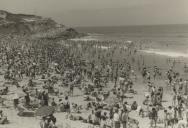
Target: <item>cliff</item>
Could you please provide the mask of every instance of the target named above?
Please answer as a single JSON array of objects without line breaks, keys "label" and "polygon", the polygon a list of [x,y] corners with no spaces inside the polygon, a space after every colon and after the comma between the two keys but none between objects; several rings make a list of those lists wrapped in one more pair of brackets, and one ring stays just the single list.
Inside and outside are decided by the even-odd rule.
[{"label": "cliff", "polygon": [[19,34],[27,35],[31,35],[32,37],[41,38],[52,38],[50,39],[59,38],[63,38],[65,39],[77,37],[83,35],[83,34],[78,33],[75,29],[69,28],[66,27],[66,26],[59,24],[53,20],[49,18],[44,18],[40,16],[31,15],[21,14],[14,14],[6,11],[0,10],[0,34],[14,34],[21,35]]}]

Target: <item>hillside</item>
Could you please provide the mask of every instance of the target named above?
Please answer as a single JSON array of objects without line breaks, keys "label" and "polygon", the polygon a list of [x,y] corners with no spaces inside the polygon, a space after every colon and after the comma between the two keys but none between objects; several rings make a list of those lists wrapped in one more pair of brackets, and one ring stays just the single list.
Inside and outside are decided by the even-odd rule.
[{"label": "hillside", "polygon": [[66,26],[59,24],[53,20],[49,18],[44,18],[40,16],[31,15],[21,14],[14,14],[6,11],[0,10],[0,34],[14,34],[21,35],[19,34],[28,35],[32,35],[33,37],[42,38],[65,38],[65,39],[77,37],[83,35],[79,33],[75,30],[76,29],[68,28]]}]

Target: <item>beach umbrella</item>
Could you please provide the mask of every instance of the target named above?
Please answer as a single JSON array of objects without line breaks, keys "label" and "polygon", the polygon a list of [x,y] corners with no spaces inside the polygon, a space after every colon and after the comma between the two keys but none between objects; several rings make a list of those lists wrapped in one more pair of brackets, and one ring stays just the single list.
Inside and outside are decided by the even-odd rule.
[{"label": "beach umbrella", "polygon": [[12,98],[13,99],[19,99],[19,98],[18,94],[14,94]]},{"label": "beach umbrella", "polygon": [[27,94],[22,91],[23,90],[17,89],[14,94],[14,91],[11,96],[10,94],[10,98],[14,99],[18,99],[22,97],[25,97],[26,95]]},{"label": "beach umbrella", "polygon": [[26,93],[21,90],[18,89],[16,92],[16,93],[19,97],[23,97],[26,96]]},{"label": "beach umbrella", "polygon": [[13,95],[12,94],[12,99],[18,99],[25,96],[27,95],[25,94],[18,93],[20,94],[16,93]]},{"label": "beach umbrella", "polygon": [[55,111],[54,107],[50,106],[44,106],[40,108],[35,112],[36,117],[37,116],[44,116],[42,117],[47,116],[48,116],[54,113]]}]

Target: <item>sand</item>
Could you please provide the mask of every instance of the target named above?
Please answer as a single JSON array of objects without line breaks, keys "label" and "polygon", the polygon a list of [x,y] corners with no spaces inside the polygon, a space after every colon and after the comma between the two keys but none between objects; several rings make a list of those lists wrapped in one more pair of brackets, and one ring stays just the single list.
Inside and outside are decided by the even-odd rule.
[{"label": "sand", "polygon": [[[40,128],[39,126],[40,118],[38,117],[21,117],[17,116],[17,111],[14,109],[11,101],[5,103],[8,104],[11,108],[1,108],[7,116],[10,122],[9,124],[1,125],[0,124],[0,128]],[[64,128],[68,127],[75,128],[88,128],[90,124],[86,124],[79,121],[72,121],[68,119],[65,118],[65,113],[61,113],[59,112],[54,114],[57,119],[57,125],[59,126],[63,126]],[[146,91],[146,86],[147,85],[143,84],[141,76],[138,76],[138,80],[139,81],[135,82],[134,89],[139,93],[133,96],[135,97],[132,99],[127,99],[128,103],[132,103],[133,101],[137,101],[139,105],[142,105],[143,107],[142,103],[145,97],[144,98],[144,94],[147,90]],[[169,91],[169,88],[166,86],[164,81],[162,80],[157,80],[156,83],[157,86],[161,86],[165,87],[164,100],[169,102],[166,102],[162,105],[167,106],[171,104],[171,96],[172,96]],[[145,128],[149,127],[150,123],[149,119],[147,118],[143,118],[139,117],[137,112],[131,112],[130,115],[130,117],[137,119],[140,123],[139,124],[140,128]],[[86,103],[87,102],[83,101],[83,97],[78,89],[76,89],[75,94],[75,96],[70,98],[70,102],[72,102],[85,105]],[[81,114],[82,115],[86,118],[87,118],[88,112],[86,111]]]},{"label": "sand", "polygon": [[[163,75],[161,80],[161,77],[154,81],[155,85],[164,87],[164,99],[163,106],[166,107],[170,105],[171,105],[172,100],[172,96],[171,91],[169,87],[167,87],[165,80],[165,72],[170,68],[171,64],[167,64],[166,60],[169,58],[165,56],[160,51],[160,54],[150,54],[148,54],[152,52],[143,52],[132,56],[136,58],[137,62],[138,60],[141,64],[144,59],[144,62],[145,66],[150,67],[152,71],[152,69],[154,65],[161,67],[162,67],[162,71]],[[7,108],[0,106],[1,108],[7,116],[10,123],[4,125],[0,125],[0,128],[40,128],[39,124],[40,120],[40,117],[20,117],[17,115],[17,111],[13,108],[13,102],[12,100],[8,100],[4,103],[11,108]],[[137,63],[135,63],[131,65],[133,69],[135,69],[138,79],[134,84],[133,88],[139,93],[133,96],[135,97],[131,99],[127,99],[128,103],[132,103],[133,101],[137,101],[140,106],[145,107],[141,104],[145,98],[144,95],[147,90],[146,89],[146,84],[143,83],[143,80],[140,73],[137,68],[138,68]],[[57,119],[57,124],[58,126],[62,126],[64,128],[87,128],[91,125],[83,123],[79,121],[72,121],[68,119],[65,118],[65,113],[59,112],[58,112],[54,114]],[[137,112],[130,112],[130,117],[137,119],[139,122],[139,127],[142,128],[149,128],[150,124],[150,120],[147,118],[143,118],[139,117]],[[70,102],[75,103],[81,104],[82,106],[86,105],[86,101],[83,101],[83,97],[82,92],[78,89],[76,89],[74,96],[75,97],[70,97]],[[179,63],[174,69],[183,73],[183,63]],[[20,84],[20,85],[24,85],[28,82],[28,78],[24,78]],[[85,111],[82,114],[86,119],[89,112]],[[14,87],[10,87],[10,91],[16,92],[16,88]],[[4,79],[2,75],[1,74],[0,79],[1,83],[3,83]],[[114,57],[119,57],[121,53],[116,53]],[[113,84],[114,83],[109,83],[109,88],[112,88]],[[60,91],[64,91],[67,89],[61,88],[59,88]],[[38,79],[34,81],[40,84]],[[158,126],[162,126],[162,124],[158,124]],[[178,57],[177,60],[179,59]],[[42,85],[37,85],[40,86]]]}]

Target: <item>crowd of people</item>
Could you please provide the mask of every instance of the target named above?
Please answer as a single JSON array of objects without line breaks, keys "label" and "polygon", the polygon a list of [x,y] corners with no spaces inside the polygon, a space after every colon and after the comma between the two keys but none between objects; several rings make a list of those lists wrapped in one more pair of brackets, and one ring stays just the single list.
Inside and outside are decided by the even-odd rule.
[{"label": "crowd of people", "polygon": [[[135,112],[142,118],[148,118],[151,122],[150,126],[155,127],[162,122],[165,128],[177,126],[180,127],[187,127],[187,123],[188,119],[187,115],[187,86],[188,82],[181,78],[181,74],[172,67],[166,72],[162,71],[158,65],[148,68],[143,55],[138,52],[138,48],[134,42],[94,41],[69,41],[71,40],[55,42],[47,39],[31,39],[26,37],[14,36],[10,36],[1,37],[0,44],[0,60],[1,68],[0,72],[3,77],[4,81],[3,85],[5,88],[1,90],[1,95],[6,101],[9,94],[12,90],[13,86],[17,88],[13,92],[13,103],[14,107],[18,112],[18,116],[37,116],[36,110],[40,109],[47,106],[55,108],[51,113],[42,115],[40,125],[41,128],[57,128],[57,121],[54,113],[58,111],[59,112],[66,113],[66,119],[77,120],[102,128],[120,128],[121,126],[124,128],[139,128],[139,123],[138,119],[129,116],[130,113]],[[145,98],[142,104],[140,104],[134,98],[138,93],[135,84],[141,82],[146,87]],[[167,87],[169,92],[174,94],[171,105],[164,105],[164,91]],[[79,89],[84,100],[84,104],[79,104],[71,101],[70,99],[76,95]],[[158,80],[164,80],[167,79],[167,86],[156,85]],[[73,114],[76,113],[82,113],[84,108],[89,113],[88,117]],[[9,119],[1,113],[0,122],[2,125]],[[127,99],[134,99],[130,104]],[[159,116],[164,115],[163,118]]]}]

